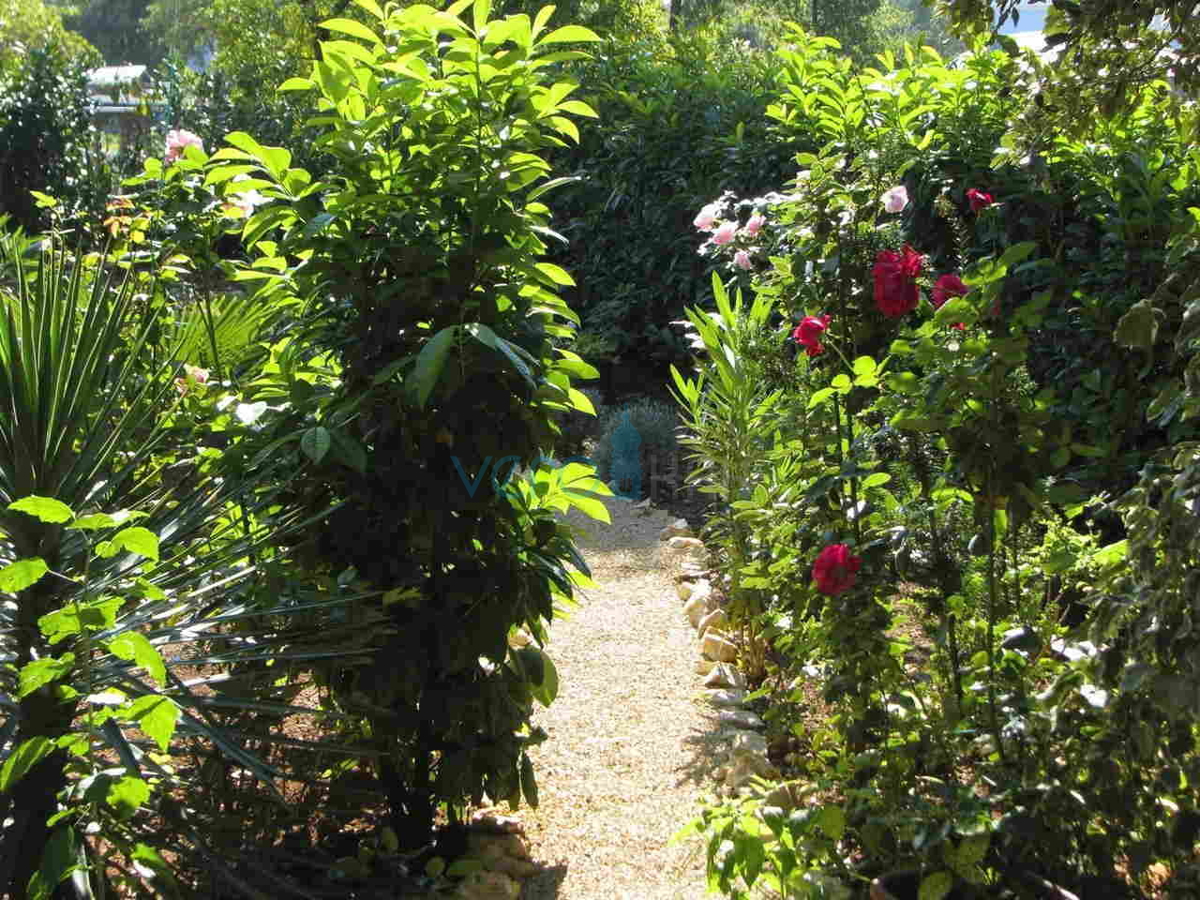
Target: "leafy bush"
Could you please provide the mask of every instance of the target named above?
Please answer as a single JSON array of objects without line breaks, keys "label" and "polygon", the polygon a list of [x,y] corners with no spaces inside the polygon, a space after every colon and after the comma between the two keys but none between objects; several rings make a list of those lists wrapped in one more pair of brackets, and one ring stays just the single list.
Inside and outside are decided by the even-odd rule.
[{"label": "leafy bush", "polygon": [[[0,884],[12,897],[45,896],[77,868],[98,886],[108,863],[122,859],[130,869],[120,881],[139,890],[144,879],[167,895],[176,891],[163,849],[182,861],[195,852],[153,827],[150,782],[166,792],[198,788],[177,758],[182,738],[202,744],[195,752],[225,757],[271,783],[269,769],[202,710],[194,692],[172,673],[179,660],[162,658],[163,646],[202,645],[215,623],[207,617],[224,613],[226,625],[251,618],[241,603],[252,597],[256,564],[294,523],[284,511],[266,524],[279,492],[265,486],[256,491],[195,448],[188,383],[163,347],[170,311],[166,303],[146,303],[146,284],[132,274],[118,281],[108,272],[71,258],[47,240],[34,257],[17,237],[0,241],[7,281],[0,294],[10,313],[0,326],[0,353],[5,361],[0,387],[7,413],[0,425],[0,500],[4,502],[3,589],[12,599],[0,604],[4,664],[0,671],[0,693],[6,706],[0,747],[12,740],[0,772]],[[289,655],[261,625],[246,644],[221,647],[218,661],[231,665],[272,648],[281,662]],[[107,845],[100,855],[83,836],[98,829]]]},{"label": "leafy bush", "polygon": [[8,214],[20,225],[33,231],[45,222],[31,191],[39,191],[60,199],[66,213],[98,218],[113,184],[91,124],[91,104],[87,89],[87,60],[69,55],[58,45],[48,45],[0,61],[0,213]]},{"label": "leafy bush", "polygon": [[579,145],[558,150],[554,164],[580,177],[580,185],[563,191],[555,226],[571,243],[556,248],[555,259],[578,274],[579,287],[570,293],[572,305],[581,311],[583,333],[607,344],[612,355],[668,362],[686,357],[686,346],[670,326],[686,304],[704,302],[709,286],[709,267],[694,252],[691,223],[699,205],[726,189],[752,193],[781,182],[796,148],[765,140],[766,124],[761,118],[771,92],[773,73],[768,55],[745,46],[720,43],[710,31],[699,30],[678,35],[606,42],[594,58],[573,68],[600,116],[598,125],[582,133]]},{"label": "leafy bush", "polygon": [[[236,267],[238,280],[259,280],[264,301],[301,296],[311,317],[304,331],[312,354],[336,357],[339,381],[330,393],[264,383],[262,399],[289,403],[294,425],[261,452],[290,455],[304,470],[291,486],[319,519],[309,534],[309,576],[320,581],[337,575],[357,591],[345,614],[382,616],[381,645],[354,667],[339,663],[317,670],[337,712],[365,720],[356,740],[373,758],[390,805],[391,822],[406,849],[427,844],[439,806],[456,825],[466,805],[488,797],[537,803],[536,784],[527,748],[546,736],[528,725],[534,699],[549,704],[558,686],[552,663],[538,647],[509,650],[509,631],[525,626],[541,645],[556,604],[569,601],[584,564],[554,512],[575,506],[603,518],[605,486],[578,464],[513,479],[500,467],[528,468],[553,445],[556,415],[588,404],[570,377],[594,377],[596,371],[550,338],[569,339],[574,314],[556,292],[573,281],[564,270],[543,260],[549,209],[538,198],[554,185],[541,153],[577,133],[571,117],[595,115],[585,103],[567,97],[577,85],[546,77],[561,44],[595,39],[582,27],[545,28],[551,10],[491,20],[487,1],[443,12],[421,5],[384,12],[371,4],[372,26],[337,18],[324,25],[340,39],[324,42],[310,77],[286,81],[280,90],[306,92],[319,115],[316,145],[334,161],[323,179],[292,165],[292,153],[235,131],[211,158],[191,147],[180,165],[232,196],[254,190],[264,198],[241,232],[253,259]],[[161,166],[151,159],[146,177],[155,178]]]},{"label": "leafy bush", "polygon": [[[797,156],[803,172],[786,190],[751,203],[764,220],[751,227],[743,204],[723,200],[704,216],[707,255],[729,265],[746,253],[755,274],[755,303],[730,302],[718,284],[719,321],[689,310],[704,357],[701,380],[675,379],[702,462],[694,478],[732,508],[710,525],[734,583],[733,613],[750,669],[777,702],[768,715],[773,727],[804,739],[794,774],[819,805],[788,814],[757,798],[712,806],[696,825],[709,837],[710,882],[735,897],[761,877],[784,896],[820,897],[817,872],[857,880],[895,869],[915,869],[923,896],[988,896],[1044,878],[1086,895],[1124,896],[1157,864],[1174,874],[1178,896],[1188,896],[1197,814],[1186,785],[1200,768],[1195,746],[1194,674],[1179,654],[1196,648],[1183,599],[1195,575],[1185,505],[1193,470],[1196,408],[1187,379],[1194,361],[1196,265],[1190,147],[1164,127],[1165,94],[1153,85],[1126,116],[1098,122],[1081,142],[1044,134],[1028,146],[1012,134],[1033,68],[1000,52],[975,54],[950,67],[929,50],[862,71],[830,54],[831,43],[797,32],[785,51],[783,97],[769,112],[783,135],[817,140],[822,150]],[[784,337],[762,310],[777,303],[803,355],[777,400],[754,377],[742,332],[759,331],[765,349]],[[1093,492],[1130,488],[1115,506],[1129,529],[1128,543],[1092,528]],[[794,714],[811,697],[792,675],[815,665],[828,715],[816,730]],[[775,654],[760,652],[755,637],[771,640]]]}]

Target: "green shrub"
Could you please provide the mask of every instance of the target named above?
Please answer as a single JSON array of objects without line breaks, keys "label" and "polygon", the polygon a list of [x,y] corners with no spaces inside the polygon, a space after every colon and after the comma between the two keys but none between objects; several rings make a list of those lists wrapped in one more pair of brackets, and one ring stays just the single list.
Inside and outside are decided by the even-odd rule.
[{"label": "green shrub", "polygon": [[30,191],[39,191],[59,199],[63,214],[81,213],[97,222],[113,184],[91,123],[91,103],[87,88],[87,60],[69,55],[61,46],[49,45],[0,61],[0,214],[9,214],[16,223],[31,231],[47,224]]},{"label": "green shrub", "polygon": [[579,286],[570,293],[572,305],[580,311],[583,335],[610,348],[611,356],[635,356],[664,363],[686,359],[687,347],[669,324],[682,316],[684,305],[709,302],[710,264],[695,254],[693,220],[699,207],[726,190],[756,194],[782,182],[797,147],[767,139],[768,125],[763,115],[773,93],[775,71],[769,54],[741,43],[721,42],[712,29],[699,29],[666,38],[652,35],[633,40],[610,40],[590,59],[573,68],[601,119],[583,134],[579,145],[562,148],[555,154],[555,165],[580,177],[580,184],[562,191],[555,226],[571,243],[555,248],[555,259],[578,275]]},{"label": "green shrub", "polygon": [[[772,655],[743,640],[744,656],[780,702],[767,715],[780,732],[805,736],[794,775],[824,801],[788,815],[756,799],[715,806],[702,815],[712,883],[737,898],[760,877],[783,896],[814,897],[813,868],[854,880],[897,869],[921,869],[922,894],[1013,888],[1030,872],[1077,892],[1116,897],[1156,865],[1180,871],[1192,862],[1199,815],[1191,785],[1200,768],[1195,739],[1196,675],[1194,506],[1200,276],[1193,176],[1198,164],[1160,85],[1144,91],[1126,113],[1092,123],[1084,139],[1023,130],[1038,106],[1026,107],[1032,68],[1002,52],[977,53],[949,65],[927,50],[860,71],[823,40],[798,32],[782,56],[784,92],[770,112],[782,135],[820,143],[821,151],[797,155],[802,172],[766,204],[766,238],[747,235],[744,206],[724,201],[711,224],[731,241],[703,248],[719,262],[753,250],[756,302],[748,311],[719,294],[721,320],[688,310],[706,351],[699,381],[675,380],[689,413],[687,444],[702,452],[693,479],[734,510],[709,524],[730,579],[734,624],[772,640]],[[764,396],[738,331],[769,331],[762,303],[776,303],[805,349],[780,397]],[[1090,494],[1133,487],[1116,502],[1129,538],[1105,544],[1082,517]],[[818,728],[794,716],[808,695],[791,678],[816,664],[829,713]],[[738,601],[756,591],[761,607]]]},{"label": "green shrub", "polygon": [[405,848],[426,845],[440,808],[457,825],[466,806],[489,798],[537,804],[537,790],[528,749],[546,736],[529,725],[534,701],[550,703],[558,687],[553,664],[537,646],[510,651],[508,634],[521,626],[544,644],[546,624],[584,576],[568,529],[553,513],[574,506],[603,519],[606,488],[581,464],[509,478],[553,450],[555,416],[587,404],[570,379],[595,377],[595,370],[551,339],[569,340],[574,314],[557,293],[572,277],[544,259],[550,211],[540,198],[551,185],[545,151],[577,133],[572,117],[593,115],[569,81],[552,82],[544,59],[594,35],[582,27],[546,28],[551,9],[491,21],[486,0],[456,14],[421,5],[378,11],[370,26],[335,19],[310,76],[286,81],[282,90],[302,92],[320,115],[316,144],[332,161],[322,179],[294,165],[291,152],[234,132],[211,159],[191,148],[178,168],[233,193],[256,188],[265,199],[242,230],[254,261],[238,266],[240,279],[261,281],[263,302],[276,302],[279,294],[304,298],[311,355],[328,354],[340,367],[337,389],[326,395],[294,383],[271,398],[291,405],[297,426],[263,451],[290,455],[301,470],[293,485],[313,506],[308,577],[319,583],[336,575],[355,587],[358,598],[346,614],[368,611],[387,621],[361,666],[334,665],[317,670],[338,712],[363,719],[361,734],[389,802],[392,824]]}]

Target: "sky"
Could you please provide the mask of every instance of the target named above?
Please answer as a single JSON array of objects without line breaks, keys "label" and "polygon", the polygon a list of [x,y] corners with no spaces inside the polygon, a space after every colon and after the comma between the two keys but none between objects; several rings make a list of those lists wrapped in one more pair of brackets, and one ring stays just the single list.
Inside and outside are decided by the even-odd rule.
[{"label": "sky", "polygon": [[1020,19],[1016,26],[1010,20],[999,31],[1003,34],[1012,34],[1042,30],[1048,3],[1031,4],[1026,2],[1019,5]]}]

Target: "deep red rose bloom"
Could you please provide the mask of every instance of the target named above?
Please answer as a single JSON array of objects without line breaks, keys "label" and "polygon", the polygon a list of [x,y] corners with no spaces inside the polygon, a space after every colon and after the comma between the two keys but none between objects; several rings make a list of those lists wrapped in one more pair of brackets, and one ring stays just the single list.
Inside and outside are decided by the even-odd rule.
[{"label": "deep red rose bloom", "polygon": [[831,320],[830,315],[824,315],[819,317],[811,316],[804,317],[793,332],[793,338],[795,342],[805,347],[808,356],[813,357],[824,352],[824,348],[820,342],[821,335],[826,331]]},{"label": "deep red rose bloom", "polygon": [[[940,308],[952,297],[958,297],[965,296],[971,290],[964,283],[958,275],[950,273],[939,277],[934,286],[931,299],[935,308]],[[965,324],[956,322],[952,327],[961,330],[965,330]]]},{"label": "deep red rose bloom", "polygon": [[973,188],[966,190],[966,195],[973,213],[977,213],[994,202],[991,194]]},{"label": "deep red rose bloom", "polygon": [[833,596],[843,593],[851,588],[856,580],[856,574],[861,566],[861,558],[851,554],[848,546],[844,544],[833,544],[824,548],[815,560],[812,573],[818,589],[822,593]]},{"label": "deep red rose bloom", "polygon": [[923,258],[906,243],[901,251],[884,250],[879,252],[873,271],[874,281],[874,297],[877,308],[885,315],[894,319],[904,315],[917,307],[919,295],[915,279],[921,272]]}]

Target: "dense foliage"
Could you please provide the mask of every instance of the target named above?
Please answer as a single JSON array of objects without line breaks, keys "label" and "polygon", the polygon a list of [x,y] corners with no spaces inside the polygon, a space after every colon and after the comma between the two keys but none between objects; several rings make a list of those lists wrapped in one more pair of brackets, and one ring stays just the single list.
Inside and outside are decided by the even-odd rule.
[{"label": "dense foliage", "polygon": [[[735,895],[762,874],[787,896],[819,896],[821,871],[852,879],[916,868],[922,897],[993,896],[1000,889],[1027,891],[1046,878],[1084,896],[1130,896],[1166,872],[1171,897],[1195,892],[1196,683],[1182,654],[1195,652],[1185,585],[1193,578],[1186,495],[1195,433],[1185,376],[1194,358],[1189,323],[1196,290],[1194,148],[1171,127],[1173,104],[1163,85],[1150,85],[1126,115],[1096,122],[1079,141],[1053,132],[1015,154],[1009,133],[1035,69],[1001,52],[979,53],[949,67],[930,51],[863,72],[829,54],[827,42],[799,33],[783,54],[787,90],[770,113],[782,129],[815,136],[823,149],[796,157],[803,170],[784,196],[713,203],[698,226],[711,233],[705,249],[755,266],[755,302],[746,308],[719,295],[719,318],[688,314],[705,352],[698,381],[676,374],[699,464],[692,477],[726,501],[710,529],[724,551],[746,664],[772,701],[773,727],[802,740],[794,777],[813,805],[789,815],[758,797],[714,806],[696,825],[710,836],[711,884]],[[755,336],[768,332],[772,304],[787,312],[799,368],[784,377],[764,378]],[[825,711],[816,731],[800,715],[816,688]]]},{"label": "dense foliage", "polygon": [[87,89],[87,65],[84,59],[71,56],[62,45],[52,44],[0,59],[0,214],[10,215],[17,223],[32,228],[45,224],[32,191],[52,192],[72,211],[86,210],[93,213],[101,209],[113,185],[107,163],[96,146],[96,134],[91,123],[91,104]]},{"label": "dense foliage", "polygon": [[[714,502],[704,531],[727,589],[731,630],[787,781],[710,802],[692,828],[707,837],[710,886],[738,897],[764,885],[786,897],[863,896],[871,879],[899,872],[918,898],[1036,896],[1056,884],[1083,897],[1195,897],[1200,807],[1197,490],[1200,485],[1200,202],[1190,48],[1177,4],[1053,4],[1049,36],[1066,50],[1057,65],[1005,46],[952,58],[897,43],[923,21],[904,2],[798,3],[785,11],[846,41],[779,24],[783,8],[752,4],[573,2],[570,25],[550,26],[552,10],[465,0],[450,5],[225,1],[152,5],[97,0],[79,11],[107,55],[176,53],[156,73],[161,115],[150,156],[114,196],[113,160],[96,153],[83,75],[90,53],[39,5],[0,6],[0,272],[0,891],[15,896],[275,894],[314,882],[345,895],[347,877],[428,891],[460,876],[465,812],[486,801],[537,804],[532,709],[558,693],[546,627],[589,580],[562,512],[605,518],[609,490],[654,495],[685,449],[690,483]],[[362,819],[379,823],[299,874],[283,872],[284,834],[305,845]],[[651,398],[620,403],[627,384],[672,361],[676,408]],[[986,34],[1012,3],[948,2],[964,35]],[[599,373],[585,358],[607,361],[603,408],[576,384]],[[216,38],[213,70],[190,72],[181,57]],[[111,35],[106,22],[143,20],[149,31]],[[1093,76],[1121,73],[1119,98]]]}]

